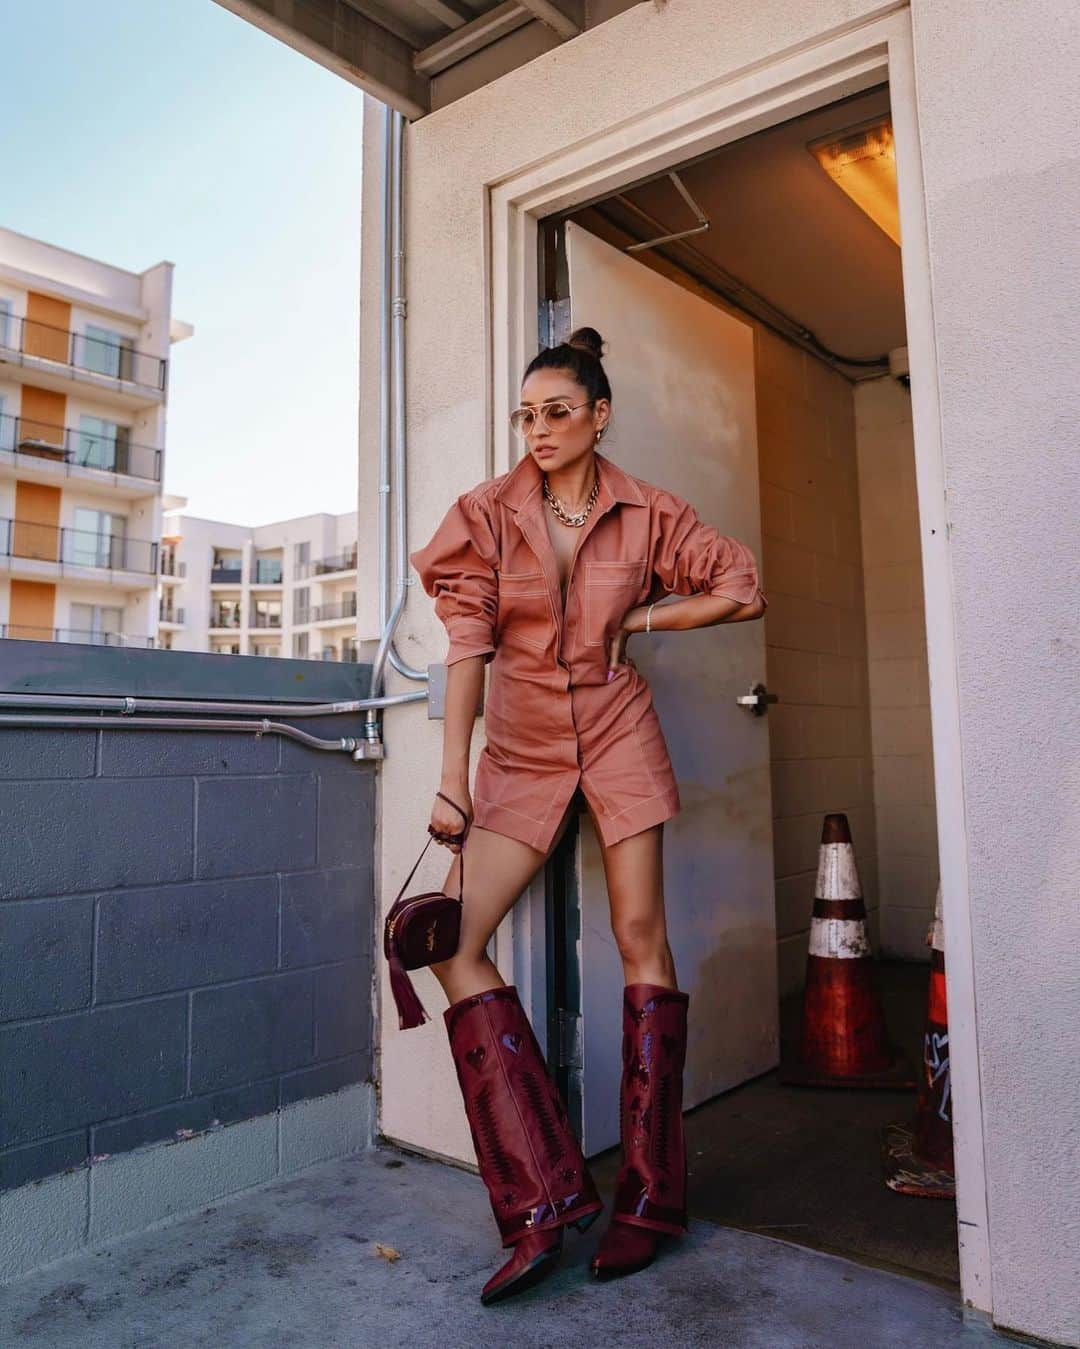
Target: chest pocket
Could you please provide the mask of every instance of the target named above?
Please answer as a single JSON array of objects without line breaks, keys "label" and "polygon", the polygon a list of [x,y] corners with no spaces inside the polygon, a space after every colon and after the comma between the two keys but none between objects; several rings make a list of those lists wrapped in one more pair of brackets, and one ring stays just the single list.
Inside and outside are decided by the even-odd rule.
[{"label": "chest pocket", "polygon": [[643,587],[648,560],[643,558],[636,560],[614,561],[587,561],[585,566],[584,609],[584,643],[588,646],[602,646],[618,625],[626,611],[634,606]]},{"label": "chest pocket", "polygon": [[497,634],[499,640],[522,644],[532,649],[546,650],[553,633],[553,622],[547,586],[544,574],[541,570],[526,572],[499,571],[498,586]]}]

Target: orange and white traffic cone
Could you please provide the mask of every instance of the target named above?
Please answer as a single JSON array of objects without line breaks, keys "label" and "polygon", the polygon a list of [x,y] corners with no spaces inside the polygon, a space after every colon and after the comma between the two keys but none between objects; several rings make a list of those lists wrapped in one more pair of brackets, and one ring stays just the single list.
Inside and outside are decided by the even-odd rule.
[{"label": "orange and white traffic cone", "polygon": [[819,867],[812,915],[800,1045],[797,1057],[780,1063],[780,1081],[794,1085],[902,1088],[915,1085],[914,1073],[905,1055],[890,1044],[874,979],[874,963],[850,829],[846,815],[841,813],[825,815],[819,852]]},{"label": "orange and white traffic cone", "polygon": [[911,1128],[896,1124],[885,1126],[882,1137],[882,1162],[887,1185],[896,1192],[926,1197],[952,1198],[955,1194],[955,1176],[953,1152],[951,1078],[945,977],[944,938],[941,887],[939,882],[936,899],[934,922],[926,937],[932,948],[922,1076],[919,1086],[915,1118]]}]

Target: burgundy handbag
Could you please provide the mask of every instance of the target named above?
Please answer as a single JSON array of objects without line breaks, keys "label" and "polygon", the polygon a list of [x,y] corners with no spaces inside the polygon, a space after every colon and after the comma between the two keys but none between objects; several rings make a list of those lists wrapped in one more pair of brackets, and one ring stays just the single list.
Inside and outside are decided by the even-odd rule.
[{"label": "burgundy handbag", "polygon": [[428,824],[429,838],[386,916],[384,931],[384,953],[389,963],[391,988],[399,1016],[399,1028],[404,1029],[418,1026],[429,1019],[406,972],[448,959],[457,951],[463,898],[448,895],[441,891],[423,892],[403,899],[402,895],[434,838],[461,844],[460,889],[463,893],[464,846],[469,818],[459,805],[439,791],[435,794],[459,811],[466,822],[466,828],[458,833],[443,835]]}]

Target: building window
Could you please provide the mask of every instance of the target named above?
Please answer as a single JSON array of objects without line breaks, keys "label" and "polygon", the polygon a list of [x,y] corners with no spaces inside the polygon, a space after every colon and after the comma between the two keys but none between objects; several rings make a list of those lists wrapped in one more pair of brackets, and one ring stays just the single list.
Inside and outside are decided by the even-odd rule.
[{"label": "building window", "polygon": [[294,634],[293,640],[294,652],[294,656],[298,658],[307,658],[309,653],[309,634],[305,632]]},{"label": "building window", "polygon": [[309,540],[294,544],[294,575],[298,578],[306,577],[309,573],[311,545]]},{"label": "building window", "polygon": [[12,300],[5,298],[0,298],[0,346],[8,347],[12,345],[12,330],[13,326],[11,322],[13,311]]},{"label": "building window", "polygon": [[62,560],[79,565],[103,567],[123,567],[125,563],[125,546],[126,518],[116,514],[77,506],[74,513],[74,527],[70,532],[70,541]]},{"label": "building window", "polygon": [[255,558],[254,569],[254,584],[280,584],[282,580],[282,563],[280,558],[271,556],[261,556]]},{"label": "building window", "polygon": [[84,333],[78,340],[77,347],[79,354],[78,364],[87,370],[122,379],[133,380],[134,344],[132,339],[118,332],[87,323]]},{"label": "building window", "polygon": [[61,630],[61,640],[106,645],[122,645],[122,611],[120,607],[80,603],[72,603],[70,607],[70,629]]},{"label": "building window", "polygon": [[[0,394],[0,450],[14,453],[16,434],[16,418],[8,414],[6,410],[6,399]],[[0,316],[0,329],[2,329],[3,320]]]},{"label": "building window", "polygon": [[77,461],[80,465],[122,473],[128,471],[129,429],[99,417],[83,414],[79,418]]}]

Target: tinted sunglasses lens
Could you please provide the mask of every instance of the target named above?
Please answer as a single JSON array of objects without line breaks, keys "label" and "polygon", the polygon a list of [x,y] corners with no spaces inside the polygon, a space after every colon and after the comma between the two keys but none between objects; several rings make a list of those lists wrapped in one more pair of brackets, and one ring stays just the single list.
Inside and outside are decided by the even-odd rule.
[{"label": "tinted sunglasses lens", "polygon": [[526,435],[531,431],[535,418],[532,409],[517,408],[510,414],[510,423],[515,432],[522,435]]}]

